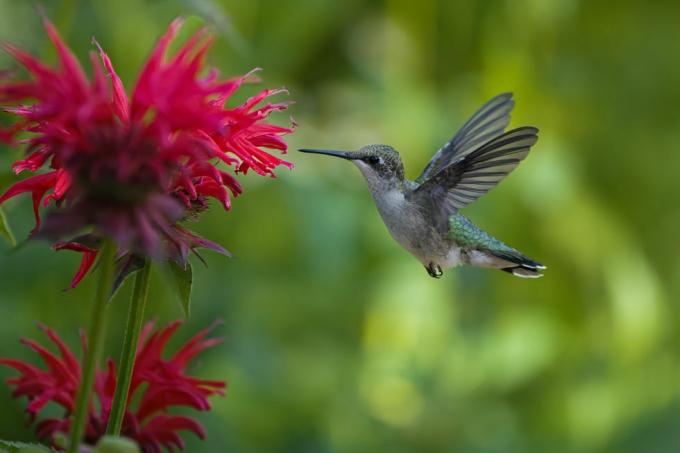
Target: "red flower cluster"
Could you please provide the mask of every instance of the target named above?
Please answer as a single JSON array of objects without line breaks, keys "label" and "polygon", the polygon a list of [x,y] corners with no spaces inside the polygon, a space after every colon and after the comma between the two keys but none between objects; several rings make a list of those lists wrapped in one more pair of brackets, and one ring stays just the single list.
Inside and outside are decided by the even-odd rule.
[{"label": "red flower cluster", "polygon": [[[286,152],[287,146],[281,137],[294,129],[264,122],[270,112],[287,108],[285,103],[258,105],[266,98],[284,90],[264,90],[241,105],[231,108],[226,107],[227,101],[242,84],[252,78],[252,73],[232,80],[220,80],[215,69],[204,72],[204,57],[213,40],[205,30],[198,31],[171,57],[166,53],[182,22],[176,19],[152,52],[141,72],[129,98],[108,57],[100,47],[90,55],[93,77],[89,81],[77,60],[60,38],[53,25],[46,19],[45,28],[58,54],[59,68],[51,68],[14,46],[5,43],[4,49],[26,68],[33,78],[28,81],[11,81],[9,72],[0,72],[0,105],[13,104],[4,110],[19,116],[19,121],[6,130],[0,129],[0,139],[12,143],[20,132],[31,132],[30,138],[18,141],[27,145],[27,157],[13,164],[14,172],[48,170],[19,181],[0,196],[0,204],[21,193],[31,193],[36,221],[34,232],[57,242],[53,248],[74,250],[84,253],[81,267],[71,285],[76,286],[92,265],[102,237],[114,238],[120,258],[133,255],[169,258],[184,266],[189,252],[199,247],[206,247],[227,254],[223,248],[179,226],[178,221],[193,217],[206,208],[208,198],[217,199],[227,211],[231,206],[230,196],[238,196],[243,189],[233,176],[220,168],[220,163],[235,167],[236,173],[252,170],[261,175],[273,175],[274,167],[292,165],[262,150],[268,148]],[[51,201],[57,206],[41,226],[39,207]],[[83,230],[90,233],[78,236]]]},{"label": "red flower cluster", "polygon": [[[162,359],[163,349],[181,323],[177,321],[151,334],[153,323],[148,323],[143,330],[139,343],[128,403],[134,399],[140,398],[135,409],[127,407],[121,435],[135,440],[146,453],[160,453],[165,446],[170,451],[184,448],[184,443],[177,431],[187,430],[202,438],[206,435],[201,425],[190,417],[168,414],[167,409],[172,406],[188,406],[202,411],[211,409],[207,397],[217,394],[222,395],[226,384],[222,381],[202,380],[185,374],[186,367],[198,353],[221,342],[220,338],[205,338],[211,329],[204,329],[187,342],[169,359]],[[13,397],[27,396],[30,402],[26,409],[32,423],[50,401],[66,409],[64,417],[44,419],[37,423],[36,430],[39,437],[54,443],[57,434],[67,434],[70,426],[70,414],[73,410],[77,391],[80,384],[80,366],[77,359],[53,330],[40,326],[59,350],[58,356],[34,341],[24,339],[20,340],[39,355],[48,368],[44,370],[16,359],[0,358],[0,364],[11,367],[20,372],[19,376],[7,379],[7,383],[14,388]],[[105,433],[116,384],[116,374],[113,361],[108,358],[106,370],[98,370],[95,382],[95,393],[98,405],[90,408],[85,441],[94,445]],[[83,350],[87,343],[83,335]]]}]

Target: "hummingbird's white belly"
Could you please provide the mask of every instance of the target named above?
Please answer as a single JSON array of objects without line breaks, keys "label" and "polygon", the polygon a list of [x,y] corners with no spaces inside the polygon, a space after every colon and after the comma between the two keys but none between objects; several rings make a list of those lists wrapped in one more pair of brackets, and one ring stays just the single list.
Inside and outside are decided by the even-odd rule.
[{"label": "hummingbird's white belly", "polygon": [[464,252],[461,248],[454,245],[450,249],[444,260],[442,261],[433,260],[432,263],[439,265],[442,269],[447,268],[454,267],[465,264],[481,267],[501,267],[497,259],[495,259],[490,255],[481,251],[473,250],[466,250]]},{"label": "hummingbird's white belly", "polygon": [[433,261],[435,265],[439,265],[442,269],[454,267],[458,266],[463,264],[463,260],[460,247],[452,247],[446,255],[442,261]]},{"label": "hummingbird's white belly", "polygon": [[426,266],[433,263],[445,268],[456,266],[461,263],[461,256],[460,249],[456,247],[452,248],[452,244],[436,230],[431,219],[426,219],[417,205],[406,200],[402,192],[398,189],[394,189],[373,195],[379,212],[392,237],[405,249]]}]

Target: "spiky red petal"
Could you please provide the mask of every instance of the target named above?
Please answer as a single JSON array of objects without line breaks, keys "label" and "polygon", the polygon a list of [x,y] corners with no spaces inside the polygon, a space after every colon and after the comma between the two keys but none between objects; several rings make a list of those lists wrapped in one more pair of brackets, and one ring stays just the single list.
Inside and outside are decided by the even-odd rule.
[{"label": "spiky red petal", "polygon": [[[220,338],[205,338],[212,327],[199,332],[183,346],[169,359],[162,358],[166,344],[180,326],[179,320],[153,333],[153,322],[147,324],[143,329],[137,352],[137,359],[132,378],[133,382],[129,404],[138,399],[136,407],[127,407],[122,430],[123,434],[137,441],[145,452],[180,449],[184,448],[184,442],[178,434],[183,431],[191,432],[201,438],[205,438],[205,432],[200,423],[189,417],[169,414],[167,410],[174,406],[186,406],[201,410],[209,410],[208,396],[222,394],[225,382],[198,379],[185,373],[185,368],[198,353],[219,343]],[[70,426],[70,417],[80,379],[80,364],[57,334],[47,327],[41,326],[42,330],[57,347],[59,355],[54,354],[36,342],[23,339],[22,342],[38,354],[48,368],[44,370],[16,359],[0,358],[0,364],[14,369],[19,372],[19,376],[7,379],[8,386],[14,387],[13,397],[27,396],[29,401],[27,409],[31,421],[35,420],[51,400],[66,409],[63,418],[46,418],[36,423],[36,432],[39,438],[54,441],[57,436],[67,433]],[[90,406],[86,435],[88,442],[95,443],[104,435],[116,384],[116,373],[113,361],[109,357],[105,370],[96,370],[94,392],[99,404]]]},{"label": "spiky red petal", "polygon": [[[50,67],[15,46],[4,44],[5,50],[27,69],[33,78],[28,81],[13,81],[11,72],[0,72],[0,104],[15,104],[4,109],[20,118],[16,124],[0,131],[0,140],[11,143],[20,132],[32,133],[26,141],[28,156],[12,165],[15,172],[50,170],[15,183],[0,198],[0,203],[22,193],[32,193],[36,224],[44,237],[68,242],[75,232],[85,228],[93,228],[91,234],[111,237],[118,243],[118,256],[133,255],[169,258],[184,264],[188,252],[204,246],[226,253],[224,249],[189,232],[177,224],[183,218],[193,218],[207,207],[207,199],[214,199],[229,211],[233,199],[243,191],[233,175],[216,166],[232,166],[235,173],[245,173],[251,168],[260,175],[273,175],[277,166],[291,164],[267,152],[264,147],[285,153],[287,146],[281,137],[294,129],[266,123],[270,112],[287,108],[285,103],[270,103],[257,107],[266,99],[286,90],[263,90],[240,105],[231,107],[226,104],[242,84],[253,80],[253,72],[230,80],[220,80],[215,69],[205,72],[205,56],[213,41],[207,30],[200,30],[187,40],[174,55],[168,55],[168,49],[182,24],[180,19],[173,21],[152,51],[141,71],[129,97],[109,57],[95,40],[97,52],[91,52],[92,80],[88,80],[78,61],[59,36],[54,26],[45,19],[45,29],[58,54],[58,67]],[[71,286],[77,285],[91,267],[94,255],[87,251]],[[40,204],[54,201],[57,208],[41,223]]]}]

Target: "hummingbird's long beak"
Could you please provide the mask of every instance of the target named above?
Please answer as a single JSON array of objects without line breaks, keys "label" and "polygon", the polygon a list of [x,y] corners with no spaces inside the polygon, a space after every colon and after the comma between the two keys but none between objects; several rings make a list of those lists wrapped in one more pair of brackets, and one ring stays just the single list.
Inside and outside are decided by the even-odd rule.
[{"label": "hummingbird's long beak", "polygon": [[345,159],[352,159],[350,152],[344,151],[331,150],[315,149],[299,149],[298,151],[305,153],[310,153],[328,155],[338,157]]}]

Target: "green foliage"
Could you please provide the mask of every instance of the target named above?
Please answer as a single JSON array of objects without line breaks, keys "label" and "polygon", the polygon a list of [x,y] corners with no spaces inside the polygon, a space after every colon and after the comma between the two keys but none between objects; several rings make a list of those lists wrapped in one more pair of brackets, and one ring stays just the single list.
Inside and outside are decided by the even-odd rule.
[{"label": "green foliage", "polygon": [[188,261],[185,268],[171,260],[168,264],[173,282],[173,288],[179,301],[180,301],[184,316],[188,318],[191,311],[191,294],[193,283],[193,271],[192,266]]},{"label": "green foliage", "polygon": [[0,440],[0,453],[43,453],[53,451],[43,446],[38,444],[20,442]]},{"label": "green foliage", "polygon": [[12,246],[16,246],[16,241],[12,231],[10,227],[4,210],[0,206],[0,235]]},{"label": "green foliage", "polygon": [[114,280],[110,296],[110,299],[114,297],[121,286],[126,280],[144,267],[145,263],[144,259],[135,255],[130,255],[118,260],[116,263],[116,267]]}]

